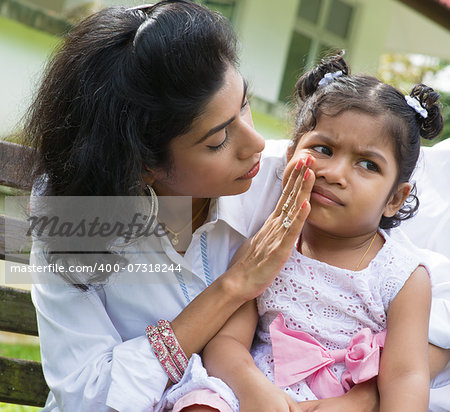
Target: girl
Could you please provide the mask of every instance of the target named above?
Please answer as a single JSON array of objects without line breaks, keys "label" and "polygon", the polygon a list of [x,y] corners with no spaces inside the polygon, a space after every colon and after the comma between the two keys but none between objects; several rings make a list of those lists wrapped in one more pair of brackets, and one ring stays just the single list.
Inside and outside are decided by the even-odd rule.
[{"label": "girl", "polygon": [[[255,302],[249,302],[234,314],[203,352],[204,363],[209,373],[222,379],[229,385],[239,400],[241,411],[264,411],[303,410],[295,402],[340,395],[356,383],[369,380],[378,373],[379,351],[384,347],[379,369],[378,385],[381,411],[426,411],[428,406],[429,376],[427,353],[427,336],[431,294],[429,277],[420,259],[390,238],[385,231],[414,215],[418,205],[409,180],[419,155],[420,137],[433,138],[442,130],[442,119],[437,101],[439,95],[424,85],[415,86],[410,96],[404,96],[394,88],[368,76],[349,76],[345,61],[339,56],[323,62],[301,78],[297,85],[298,94],[303,103],[299,109],[294,143],[289,152],[289,160],[284,176],[284,186],[289,191],[288,176],[300,159],[305,159],[304,176],[314,173],[315,182],[310,195],[311,211],[291,256],[271,286]],[[286,195],[281,211],[285,214],[284,224],[288,226],[295,209]],[[238,404],[225,389],[222,395],[235,410]],[[259,314],[259,324],[251,357],[249,351]]]}]

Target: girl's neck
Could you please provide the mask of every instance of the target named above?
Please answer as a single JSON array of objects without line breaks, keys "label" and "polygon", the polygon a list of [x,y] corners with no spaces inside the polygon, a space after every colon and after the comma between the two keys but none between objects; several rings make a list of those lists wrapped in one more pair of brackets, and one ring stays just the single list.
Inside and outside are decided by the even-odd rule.
[{"label": "girl's neck", "polygon": [[298,250],[305,256],[328,264],[340,268],[352,270],[361,270],[366,268],[384,244],[384,239],[374,230],[360,235],[350,236],[337,235],[321,231],[321,230],[306,224],[299,239]]}]

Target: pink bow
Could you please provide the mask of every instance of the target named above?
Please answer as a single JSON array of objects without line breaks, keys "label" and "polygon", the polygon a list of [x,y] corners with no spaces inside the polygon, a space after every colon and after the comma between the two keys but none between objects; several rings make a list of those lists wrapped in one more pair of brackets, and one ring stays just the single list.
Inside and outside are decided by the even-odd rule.
[{"label": "pink bow", "polygon": [[[288,386],[308,378],[308,384],[315,395],[320,399],[342,395],[351,388],[354,384],[366,381],[378,374],[380,354],[380,350],[384,345],[386,334],[385,330],[374,335],[368,328],[364,328],[353,337],[347,349],[335,350],[329,350],[324,347],[314,338],[305,332],[291,330],[286,326],[284,316],[280,313],[270,326],[270,331],[274,361],[274,372],[275,384],[281,387]],[[329,367],[336,362],[344,362],[347,369],[343,374],[340,383]]]}]

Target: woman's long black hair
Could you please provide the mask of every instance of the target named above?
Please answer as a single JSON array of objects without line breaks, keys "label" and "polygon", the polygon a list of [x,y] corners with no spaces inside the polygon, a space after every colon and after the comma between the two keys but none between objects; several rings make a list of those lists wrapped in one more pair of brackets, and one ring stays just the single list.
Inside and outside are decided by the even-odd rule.
[{"label": "woman's long black hair", "polygon": [[[70,32],[49,63],[40,88],[28,114],[24,134],[26,143],[34,148],[33,157],[38,160],[31,169],[34,177],[43,176],[35,191],[41,195],[37,214],[45,220],[50,215],[60,219],[60,215],[73,216],[75,221],[86,212],[99,213],[107,224],[115,224],[115,217],[124,209],[136,210],[127,202],[128,196],[146,195],[145,174],[155,168],[161,168],[169,173],[171,166],[170,144],[173,139],[187,132],[213,96],[222,87],[228,67],[237,65],[236,38],[229,22],[222,16],[190,1],[184,0],[164,0],[152,6],[128,9],[121,7],[105,9],[85,19]],[[97,268],[97,263],[126,262],[112,247],[116,239],[114,234],[97,237],[70,235],[51,236],[52,226],[48,223],[45,240],[41,245],[48,263],[66,263],[74,260],[77,265]],[[86,274],[59,273],[65,280],[85,291],[91,283],[107,280],[109,273],[93,270]],[[99,203],[74,205],[73,196],[92,199],[103,199]],[[104,206],[105,196],[126,197],[124,201]],[[39,230],[33,229],[35,240]]]},{"label": "woman's long black hair", "polygon": [[47,177],[46,193],[53,195],[84,195],[109,196],[143,194],[142,176],[155,166],[170,169],[170,156],[169,145],[172,139],[188,131],[194,119],[199,116],[213,94],[221,87],[227,66],[237,64],[235,33],[227,20],[218,14],[188,0],[164,0],[150,7],[127,9],[122,7],[105,9],[85,19],[68,34],[61,47],[54,55],[49,64],[36,98],[29,111],[24,132],[26,142],[37,150],[39,161],[33,171],[36,176],[44,173]]}]

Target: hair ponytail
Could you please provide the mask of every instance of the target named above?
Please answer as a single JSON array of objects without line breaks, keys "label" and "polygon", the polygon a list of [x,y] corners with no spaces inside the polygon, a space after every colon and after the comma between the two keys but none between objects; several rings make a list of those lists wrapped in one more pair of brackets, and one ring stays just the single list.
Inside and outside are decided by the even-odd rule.
[{"label": "hair ponytail", "polygon": [[349,75],[349,69],[344,59],[344,51],[341,52],[333,56],[322,59],[320,63],[314,68],[303,75],[297,82],[295,88],[295,95],[303,101],[312,96],[318,89],[320,81],[324,78],[327,73],[334,73],[341,71],[343,75]]},{"label": "hair ponytail", "polygon": [[418,114],[417,116],[420,126],[420,136],[427,140],[432,140],[440,134],[443,128],[443,121],[439,101],[440,95],[434,89],[423,84],[416,84],[413,88],[410,94],[411,97],[417,99],[421,106],[426,110],[428,115],[424,118]]}]

